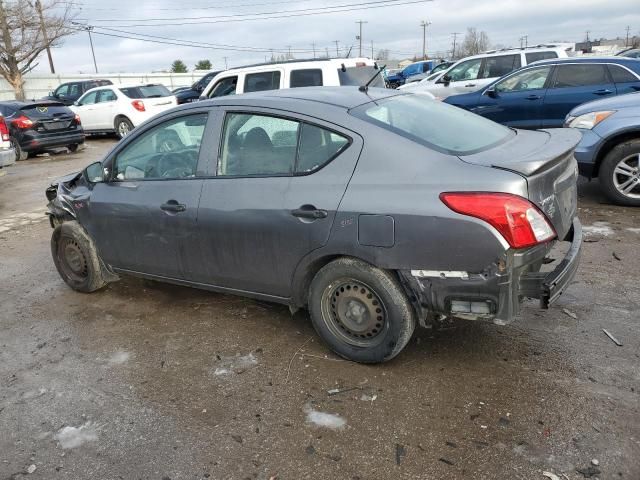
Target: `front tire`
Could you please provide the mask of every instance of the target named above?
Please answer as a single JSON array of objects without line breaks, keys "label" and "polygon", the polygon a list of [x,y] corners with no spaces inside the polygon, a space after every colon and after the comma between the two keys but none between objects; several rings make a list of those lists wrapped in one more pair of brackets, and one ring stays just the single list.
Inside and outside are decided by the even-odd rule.
[{"label": "front tire", "polygon": [[374,267],[358,259],[345,257],[333,261],[322,268],[315,276],[310,286],[308,302],[312,323],[316,331],[334,352],[346,359],[362,363],[380,363],[390,360],[400,353],[409,341],[416,326],[415,313],[406,295],[398,281],[391,273]]},{"label": "front tire", "polygon": [[599,174],[599,178],[603,192],[613,202],[620,205],[633,206],[640,206],[640,139],[635,139],[618,144],[606,155],[600,167]]},{"label": "front tire", "polygon": [[77,144],[70,144],[72,145],[68,145],[67,148],[68,149],[70,153],[74,153],[78,151],[79,145]]},{"label": "front tire", "polygon": [[121,139],[128,135],[132,131],[134,127],[131,121],[127,117],[121,116],[116,118],[115,123],[115,132],[119,139]]},{"label": "front tire", "polygon": [[93,242],[84,229],[75,221],[68,221],[55,228],[52,236],[51,245],[52,254],[55,266],[63,280],[74,290],[85,293],[89,293],[104,287],[107,283],[103,277],[102,265]]}]

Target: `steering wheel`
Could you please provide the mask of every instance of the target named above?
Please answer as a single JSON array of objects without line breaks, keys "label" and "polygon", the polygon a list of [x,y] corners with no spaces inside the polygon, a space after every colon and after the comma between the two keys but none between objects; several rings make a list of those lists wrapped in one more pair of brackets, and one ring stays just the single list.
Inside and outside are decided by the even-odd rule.
[{"label": "steering wheel", "polygon": [[181,178],[190,176],[194,174],[195,161],[195,156],[194,152],[188,151],[179,153],[171,152],[162,155],[158,162],[157,170],[162,178]]}]

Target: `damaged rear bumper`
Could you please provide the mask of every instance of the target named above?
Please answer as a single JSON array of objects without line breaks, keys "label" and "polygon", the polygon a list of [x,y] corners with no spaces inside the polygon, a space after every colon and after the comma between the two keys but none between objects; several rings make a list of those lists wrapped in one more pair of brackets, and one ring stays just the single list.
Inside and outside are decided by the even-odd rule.
[{"label": "damaged rear bumper", "polygon": [[540,299],[540,308],[547,308],[562,294],[574,277],[579,264],[582,241],[582,228],[579,220],[575,217],[572,227],[563,242],[570,242],[568,251],[554,269],[548,273],[540,271],[555,242],[540,245],[524,251],[512,250],[507,251],[505,257],[491,265],[480,273],[419,270],[399,271],[401,280],[414,305],[423,324],[427,324],[437,316],[442,316],[476,320],[490,320],[498,324],[507,324],[514,320],[520,309],[521,303],[524,297]]}]

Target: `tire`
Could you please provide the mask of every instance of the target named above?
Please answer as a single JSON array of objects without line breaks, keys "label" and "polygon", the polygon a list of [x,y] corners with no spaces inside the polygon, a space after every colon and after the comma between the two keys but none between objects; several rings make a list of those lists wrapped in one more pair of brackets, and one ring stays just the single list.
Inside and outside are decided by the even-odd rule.
[{"label": "tire", "polygon": [[134,127],[132,123],[128,118],[123,116],[116,117],[114,124],[115,132],[118,138],[121,139],[128,135]]},{"label": "tire", "polygon": [[416,315],[406,295],[398,281],[391,273],[374,267],[358,259],[345,257],[333,261],[322,268],[313,279],[309,289],[308,306],[313,326],[319,335],[335,353],[346,359],[362,363],[380,363],[390,360],[400,353],[412,336],[416,323]]},{"label": "tire", "polygon": [[98,290],[107,284],[103,276],[102,264],[98,256],[94,243],[83,228],[75,221],[67,221],[55,228],[51,241],[52,254],[55,266],[63,280],[73,289],[79,292],[88,293]]},{"label": "tire", "polygon": [[11,144],[14,149],[15,153],[15,157],[16,161],[20,161],[25,160],[28,158],[28,153],[23,151],[20,146],[18,142],[12,137],[10,139]]},{"label": "tire", "polygon": [[78,151],[79,145],[77,144],[70,144],[72,145],[68,145],[67,148],[68,149],[70,153],[74,153]]},{"label": "tire", "polygon": [[[618,144],[606,155],[601,164],[598,175],[602,190],[609,199],[616,204],[628,206],[640,206],[640,139],[634,139]],[[631,190],[625,193],[623,189],[628,182]]]}]

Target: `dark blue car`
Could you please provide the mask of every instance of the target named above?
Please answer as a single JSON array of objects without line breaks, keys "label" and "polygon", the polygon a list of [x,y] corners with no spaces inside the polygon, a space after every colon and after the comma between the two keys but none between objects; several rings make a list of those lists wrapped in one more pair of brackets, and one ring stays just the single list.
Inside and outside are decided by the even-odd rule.
[{"label": "dark blue car", "polygon": [[427,60],[413,63],[407,66],[402,70],[393,75],[390,75],[386,78],[390,88],[396,88],[406,82],[406,80],[412,76],[429,72],[435,65],[435,60]]},{"label": "dark blue car", "polygon": [[574,107],[593,100],[632,92],[640,91],[640,60],[620,57],[608,58],[572,58],[543,60],[517,70],[497,80],[488,86],[476,92],[448,97],[445,102],[458,106],[508,126],[527,129],[562,127],[566,116]]},{"label": "dark blue car", "polygon": [[640,206],[640,92],[586,103],[572,110],[566,120],[566,126],[579,129],[582,133],[582,139],[574,154],[577,161],[580,173],[590,179],[598,177],[603,191],[612,202],[624,205]]}]

